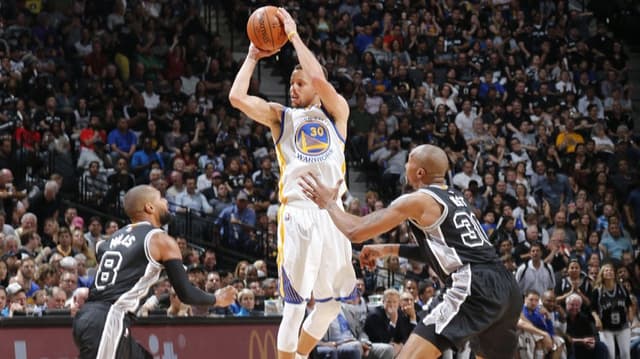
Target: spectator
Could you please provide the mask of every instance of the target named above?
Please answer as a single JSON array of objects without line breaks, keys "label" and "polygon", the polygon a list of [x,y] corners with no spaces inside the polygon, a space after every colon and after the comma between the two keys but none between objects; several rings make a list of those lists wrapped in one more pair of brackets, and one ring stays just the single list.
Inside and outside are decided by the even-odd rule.
[{"label": "spectator", "polygon": [[[393,349],[392,345],[385,343],[371,343],[362,329],[362,324],[349,313],[345,309],[345,304],[336,318],[330,325],[326,334],[318,343],[317,352],[321,357],[346,358],[344,359],[360,358],[364,357],[374,359],[389,359],[393,357]],[[359,338],[355,335],[359,333]]]},{"label": "spectator", "polygon": [[563,174],[557,173],[555,169],[551,168],[547,168],[546,173],[546,177],[540,181],[540,187],[543,200],[547,202],[550,207],[551,214],[560,211],[561,206],[566,205],[573,200],[573,194],[569,185],[567,177]]},{"label": "spectator", "polygon": [[131,168],[133,173],[136,177],[136,183],[145,183],[145,178],[149,177],[149,172],[154,166],[158,166],[160,169],[164,169],[165,166],[161,156],[153,150],[151,138],[146,138],[142,140],[142,148],[134,152],[131,158]]},{"label": "spectator", "polygon": [[534,291],[538,293],[555,288],[555,275],[550,264],[544,263],[542,260],[542,246],[538,243],[532,243],[529,251],[530,259],[519,266],[515,275],[517,281],[523,293],[530,291]]},{"label": "spectator", "polygon": [[137,137],[129,128],[128,120],[123,117],[118,120],[117,128],[110,132],[107,139],[113,161],[117,161],[119,158],[123,158],[128,161],[130,161],[136,149]]},{"label": "spectator", "polygon": [[383,299],[383,306],[374,308],[368,315],[365,322],[365,331],[372,342],[385,343],[390,343],[394,349],[394,357],[398,353],[408,338],[416,323],[411,323],[409,318],[400,309],[400,295],[398,291],[394,289],[388,289],[384,292]]},{"label": "spectator", "polygon": [[35,261],[31,258],[23,258],[20,267],[17,274],[11,282],[19,284],[21,288],[23,288],[27,298],[32,297],[34,293],[41,288],[36,284],[34,280],[35,274]]},{"label": "spectator", "polygon": [[632,315],[630,311],[632,308],[632,303],[628,293],[622,285],[617,281],[615,269],[612,264],[604,264],[600,270],[595,282],[592,303],[592,314],[595,319],[595,326],[599,330],[600,338],[605,344],[609,352],[609,358],[615,358],[615,352],[616,344],[619,349],[620,354],[620,358],[630,358],[630,329],[628,323]]},{"label": "spectator", "polygon": [[27,297],[24,289],[17,283],[11,283],[6,289],[7,300],[8,302],[0,314],[3,317],[13,317],[16,312],[26,312],[27,304]]},{"label": "spectator", "polygon": [[238,292],[237,297],[237,302],[239,303],[240,307],[239,311],[234,316],[254,316],[257,314],[254,310],[255,306],[255,294],[249,289],[246,288]]},{"label": "spectator", "polygon": [[557,296],[557,301],[560,303],[565,302],[568,310],[568,303],[566,303],[567,298],[573,294],[577,294],[581,299],[581,303],[584,303],[585,308],[590,308],[593,285],[586,273],[582,272],[580,265],[576,259],[572,259],[569,264],[567,270],[567,274],[558,281],[555,289],[555,293]]},{"label": "spectator", "polygon": [[46,304],[47,310],[64,310],[67,299],[67,296],[65,291],[60,288],[61,287],[54,286],[47,291],[47,302]]},{"label": "spectator", "polygon": [[[561,358],[564,350],[562,339],[555,335],[555,331],[553,327],[553,323],[549,313],[543,308],[538,307],[540,295],[532,289],[525,294],[525,303],[523,307],[523,316],[537,328],[545,331],[552,339],[554,344],[552,350],[548,352],[550,353],[552,358]],[[536,357],[539,357],[538,352],[543,349],[536,349]]]},{"label": "spectator", "polygon": [[569,337],[569,342],[572,347],[573,357],[578,358],[587,358],[592,359],[605,357],[602,352],[606,353],[607,349],[597,338],[598,333],[594,325],[593,320],[588,314],[581,310],[583,303],[580,295],[573,293],[566,298],[567,324],[567,328],[566,333]]},{"label": "spectator", "polygon": [[473,180],[480,186],[482,186],[482,178],[475,172],[474,167],[474,163],[469,160],[464,162],[461,172],[456,173],[453,179],[453,184],[461,190],[466,190],[469,186],[469,182]]},{"label": "spectator", "polygon": [[236,198],[235,204],[222,210],[217,218],[216,223],[219,229],[220,238],[231,247],[237,249],[242,249],[250,242],[250,232],[255,226],[256,217],[253,209],[248,206],[248,196],[243,192],[239,192]]},{"label": "spectator", "polygon": [[605,256],[614,260],[619,261],[622,259],[623,253],[633,251],[633,246],[629,234],[622,229],[618,215],[613,215],[609,217],[608,229],[603,233],[600,245],[601,249],[605,252]]},{"label": "spectator", "polygon": [[194,211],[199,214],[209,214],[213,213],[213,209],[207,201],[204,195],[197,191],[196,184],[196,179],[193,177],[188,177],[185,182],[185,191],[179,194],[175,199],[176,212],[184,212],[188,210]]}]

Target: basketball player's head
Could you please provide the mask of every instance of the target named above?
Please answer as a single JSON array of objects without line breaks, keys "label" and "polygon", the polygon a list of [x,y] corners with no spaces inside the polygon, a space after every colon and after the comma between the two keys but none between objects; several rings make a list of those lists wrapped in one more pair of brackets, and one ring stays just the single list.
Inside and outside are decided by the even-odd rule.
[{"label": "basketball player's head", "polygon": [[445,152],[438,147],[431,145],[420,145],[413,149],[409,155],[408,161],[405,166],[406,172],[406,177],[409,184],[415,189],[434,183],[444,183],[446,174],[449,168],[448,158]]},{"label": "basketball player's head", "polygon": [[164,225],[169,223],[171,219],[171,215],[168,209],[168,204],[166,199],[162,198],[159,191],[148,185],[139,185],[129,190],[124,198],[124,210],[128,217],[133,221],[149,220],[155,225]]},{"label": "basketball player's head", "polygon": [[[289,93],[290,97],[291,107],[298,108],[302,108],[307,107],[313,104],[319,104],[320,101],[315,88],[312,83],[312,77],[298,64],[294,69],[291,75]],[[326,80],[327,77],[327,70],[323,67],[323,73]]]}]

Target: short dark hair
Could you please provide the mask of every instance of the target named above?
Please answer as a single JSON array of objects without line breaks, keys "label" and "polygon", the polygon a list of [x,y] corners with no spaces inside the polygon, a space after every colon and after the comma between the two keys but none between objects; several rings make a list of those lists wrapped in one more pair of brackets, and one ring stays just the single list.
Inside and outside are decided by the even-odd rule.
[{"label": "short dark hair", "polygon": [[[328,79],[328,72],[324,66],[320,65],[322,69],[323,73],[325,79]],[[303,70],[303,67],[299,64],[298,64],[294,67],[294,71],[299,70]]]}]

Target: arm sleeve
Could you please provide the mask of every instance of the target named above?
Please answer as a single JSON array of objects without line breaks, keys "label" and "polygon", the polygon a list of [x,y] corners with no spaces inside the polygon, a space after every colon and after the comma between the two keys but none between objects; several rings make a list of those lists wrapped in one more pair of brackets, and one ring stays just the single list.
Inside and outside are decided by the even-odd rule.
[{"label": "arm sleeve", "polygon": [[425,259],[420,248],[416,245],[409,245],[403,244],[399,246],[398,253],[399,256],[402,257],[412,260],[414,260],[424,262],[426,258]]},{"label": "arm sleeve", "polygon": [[181,261],[177,259],[173,259],[164,262],[163,264],[168,275],[169,280],[180,300],[186,304],[195,305],[206,305],[211,306],[215,305],[216,299],[214,295],[205,292],[193,286],[189,281]]}]

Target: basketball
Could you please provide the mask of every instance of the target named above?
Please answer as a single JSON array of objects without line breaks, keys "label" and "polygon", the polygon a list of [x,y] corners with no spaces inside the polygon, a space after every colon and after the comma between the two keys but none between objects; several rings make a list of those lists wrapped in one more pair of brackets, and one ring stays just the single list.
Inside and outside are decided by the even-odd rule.
[{"label": "basketball", "polygon": [[278,8],[274,6],[263,6],[254,11],[249,18],[247,24],[247,33],[250,40],[257,48],[266,51],[272,51],[281,48],[288,40],[283,25],[276,15]]}]

